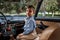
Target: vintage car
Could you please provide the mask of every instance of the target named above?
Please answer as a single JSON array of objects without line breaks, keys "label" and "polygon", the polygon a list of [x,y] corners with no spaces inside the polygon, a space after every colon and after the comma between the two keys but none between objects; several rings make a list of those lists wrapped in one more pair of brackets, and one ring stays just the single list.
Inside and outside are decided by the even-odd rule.
[{"label": "vintage car", "polygon": [[[42,16],[38,16],[39,13],[38,13],[43,1],[44,0],[40,0],[37,5],[37,7],[35,13],[34,20],[35,18],[36,24],[37,26],[36,31],[38,35],[37,39],[34,40],[60,40],[60,16],[58,17],[50,17]],[[27,16],[23,15],[24,16],[17,15],[12,15],[14,16],[10,15],[4,15],[4,13],[2,12],[0,12],[1,16],[0,17],[0,40],[10,40],[11,37],[12,39],[12,40],[16,39],[16,36],[24,31],[23,27],[25,23],[24,18]],[[47,12],[46,11],[46,13],[47,13]]]}]

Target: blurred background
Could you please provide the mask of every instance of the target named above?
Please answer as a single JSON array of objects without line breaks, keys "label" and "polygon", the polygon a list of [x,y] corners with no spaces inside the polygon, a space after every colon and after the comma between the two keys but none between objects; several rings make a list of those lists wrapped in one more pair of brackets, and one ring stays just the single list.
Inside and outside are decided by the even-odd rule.
[{"label": "blurred background", "polygon": [[[33,5],[35,7],[35,11],[37,6],[37,5],[39,1],[40,0],[0,0],[0,11],[4,13],[6,15],[18,15],[16,14],[22,15],[26,15],[25,10],[26,12],[26,6],[29,5]],[[43,2],[40,9],[38,13],[38,16],[42,16],[55,17],[60,17],[60,0],[43,0]]]}]

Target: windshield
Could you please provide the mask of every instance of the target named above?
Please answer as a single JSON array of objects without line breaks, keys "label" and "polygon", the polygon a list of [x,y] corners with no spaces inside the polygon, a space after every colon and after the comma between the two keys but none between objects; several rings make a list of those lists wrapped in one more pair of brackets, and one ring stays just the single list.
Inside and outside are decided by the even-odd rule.
[{"label": "windshield", "polygon": [[19,1],[15,0],[1,0],[0,5],[0,11],[4,13],[4,15],[26,15],[26,6],[30,4],[34,5],[35,9],[36,8],[37,2],[37,0],[17,0]]},{"label": "windshield", "polygon": [[[37,5],[39,1],[40,0],[1,0],[0,3],[0,11],[4,13],[4,15],[20,15],[21,17],[21,15],[25,16],[26,14],[26,6],[30,4],[32,4],[35,8],[36,10]],[[60,17],[60,4],[59,0],[43,0],[41,7],[38,13],[37,17]]]}]

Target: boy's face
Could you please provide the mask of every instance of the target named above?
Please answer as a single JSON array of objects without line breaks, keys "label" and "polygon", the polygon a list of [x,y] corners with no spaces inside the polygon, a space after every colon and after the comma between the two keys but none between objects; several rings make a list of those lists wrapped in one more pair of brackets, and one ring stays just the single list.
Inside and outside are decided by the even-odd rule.
[{"label": "boy's face", "polygon": [[34,11],[32,8],[27,8],[26,11],[26,15],[29,17],[33,15]]}]

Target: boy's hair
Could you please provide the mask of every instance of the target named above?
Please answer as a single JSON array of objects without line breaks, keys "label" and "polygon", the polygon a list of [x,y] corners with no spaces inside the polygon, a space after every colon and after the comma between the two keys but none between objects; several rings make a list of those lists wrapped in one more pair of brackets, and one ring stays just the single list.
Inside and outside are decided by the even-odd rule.
[{"label": "boy's hair", "polygon": [[33,5],[28,5],[27,8],[31,8],[35,9]]}]

